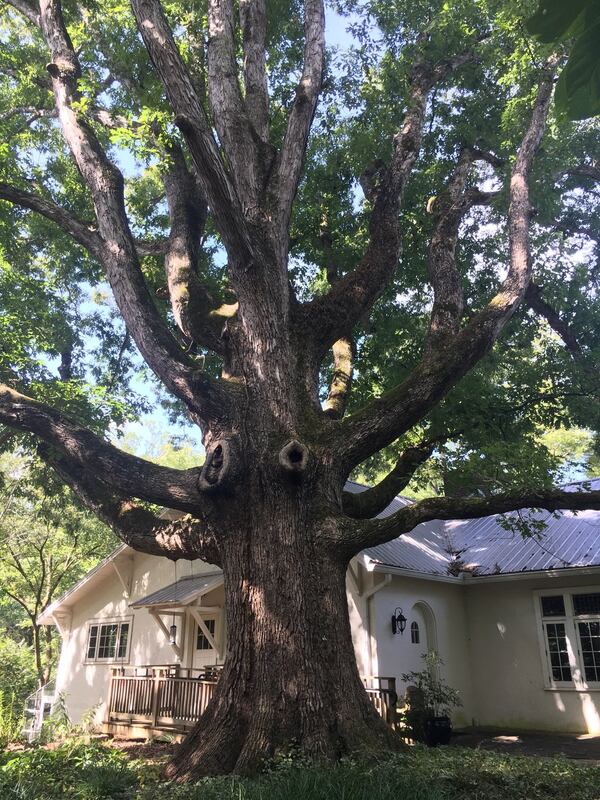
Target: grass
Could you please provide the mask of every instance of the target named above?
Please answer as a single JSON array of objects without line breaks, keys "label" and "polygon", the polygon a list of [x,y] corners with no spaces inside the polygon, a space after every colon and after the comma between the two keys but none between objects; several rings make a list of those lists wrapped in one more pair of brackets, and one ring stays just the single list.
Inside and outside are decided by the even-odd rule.
[{"label": "grass", "polygon": [[131,761],[119,750],[99,744],[87,745],[72,741],[52,750],[37,748],[18,753],[6,753],[0,756],[0,798],[7,800],[600,800],[600,767],[582,765],[560,758],[545,759],[509,756],[464,748],[442,748],[434,750],[416,747],[407,753],[368,763],[347,761],[333,768],[310,766],[287,758],[275,762],[262,774],[254,778],[209,778],[189,786],[177,786],[159,781],[159,766],[141,760]]}]

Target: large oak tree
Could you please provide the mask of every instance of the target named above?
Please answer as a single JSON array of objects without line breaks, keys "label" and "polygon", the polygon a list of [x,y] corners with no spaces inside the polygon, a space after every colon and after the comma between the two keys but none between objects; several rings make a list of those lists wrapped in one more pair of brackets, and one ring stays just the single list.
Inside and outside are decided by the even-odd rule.
[{"label": "large oak tree", "polygon": [[[593,243],[597,237],[597,128],[551,119],[552,88],[564,56],[527,38],[520,3],[348,3],[357,46],[344,54],[326,51],[322,1],[208,0],[208,4],[131,0],[133,4],[12,0],[3,17],[2,151],[3,345],[0,415],[6,441],[39,442],[39,453],[87,505],[135,549],[173,559],[204,559],[224,569],[229,643],[225,666],[213,701],[168,768],[173,778],[253,768],[277,748],[293,742],[311,756],[333,759],[357,749],[394,746],[393,736],[366,698],[354,659],[345,592],[346,565],[361,549],[401,535],[427,519],[467,518],[528,507],[551,509],[600,507],[600,493],[558,491],[534,467],[534,434],[543,423],[599,426],[594,361],[598,332]],[[127,391],[138,352],[179,410],[201,429],[207,458],[200,468],[161,467],[121,450],[106,437],[111,419],[120,422],[141,406]],[[427,497],[383,520],[374,519],[426,461],[447,446],[447,456],[494,455],[504,474],[480,495]],[[344,491],[345,480],[360,465],[380,465],[393,455],[397,462],[381,482],[357,497]],[[91,313],[85,293],[109,284],[121,324],[106,299]],[[157,516],[157,505],[179,510],[182,518],[169,522]]]}]

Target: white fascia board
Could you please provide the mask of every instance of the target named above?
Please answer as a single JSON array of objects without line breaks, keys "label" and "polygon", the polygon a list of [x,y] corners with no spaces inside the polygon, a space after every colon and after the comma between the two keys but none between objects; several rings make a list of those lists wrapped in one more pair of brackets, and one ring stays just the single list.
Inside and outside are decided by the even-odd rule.
[{"label": "white fascia board", "polygon": [[563,568],[547,570],[527,571],[486,575],[473,575],[466,573],[462,573],[464,576],[463,580],[466,585],[475,585],[481,583],[491,583],[543,578],[551,580],[556,579],[587,575],[595,575],[600,574],[600,564],[587,567],[581,566],[577,567]]},{"label": "white fascia board", "polygon": [[127,544],[121,544],[110,554],[85,575],[73,586],[51,604],[38,616],[37,623],[44,625],[54,625],[53,615],[62,607],[71,596],[77,592],[94,577],[96,576],[112,563],[117,556],[129,549]]}]

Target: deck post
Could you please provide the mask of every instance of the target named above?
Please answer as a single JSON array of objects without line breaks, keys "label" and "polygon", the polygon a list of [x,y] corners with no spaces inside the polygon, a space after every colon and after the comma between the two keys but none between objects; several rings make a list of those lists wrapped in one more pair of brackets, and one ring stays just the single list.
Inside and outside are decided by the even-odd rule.
[{"label": "deck post", "polygon": [[106,708],[105,722],[110,724],[110,715],[112,706],[114,687],[115,668],[113,667],[111,670],[110,680],[109,687],[108,700]]},{"label": "deck post", "polygon": [[159,704],[160,674],[160,670],[154,670],[153,675],[154,677],[152,687],[151,717],[151,727],[156,729],[158,716]]}]

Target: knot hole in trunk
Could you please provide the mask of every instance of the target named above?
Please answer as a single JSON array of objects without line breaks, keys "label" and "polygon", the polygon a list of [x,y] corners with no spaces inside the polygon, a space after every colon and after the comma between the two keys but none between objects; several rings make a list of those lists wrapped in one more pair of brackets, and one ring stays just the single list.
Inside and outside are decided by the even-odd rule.
[{"label": "knot hole in trunk", "polygon": [[235,451],[230,441],[223,439],[215,442],[207,453],[206,460],[202,468],[198,481],[198,488],[202,491],[208,492],[227,487],[233,483],[237,473],[237,460]]},{"label": "knot hole in trunk", "polygon": [[308,448],[297,440],[291,440],[279,451],[279,462],[283,469],[290,474],[295,475],[299,475],[305,470],[308,463],[309,453]]}]

